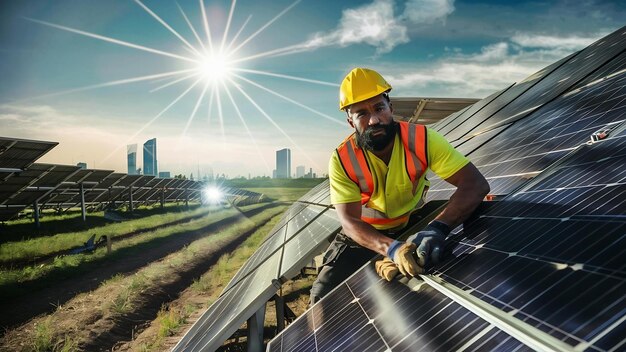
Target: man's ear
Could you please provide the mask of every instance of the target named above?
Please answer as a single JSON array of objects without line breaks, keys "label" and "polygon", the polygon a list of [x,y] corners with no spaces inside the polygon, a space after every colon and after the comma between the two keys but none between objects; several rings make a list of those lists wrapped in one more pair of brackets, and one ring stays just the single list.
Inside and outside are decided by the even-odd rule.
[{"label": "man's ear", "polygon": [[346,110],[347,117],[346,119],[348,123],[351,127],[351,128],[355,128],[354,124],[351,118],[350,117],[349,113]]}]

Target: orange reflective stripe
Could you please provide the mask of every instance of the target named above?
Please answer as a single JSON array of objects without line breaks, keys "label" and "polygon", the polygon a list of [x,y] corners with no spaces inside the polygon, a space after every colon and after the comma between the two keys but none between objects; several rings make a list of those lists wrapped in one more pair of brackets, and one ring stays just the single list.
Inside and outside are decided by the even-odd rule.
[{"label": "orange reflective stripe", "polygon": [[410,216],[401,216],[403,217],[393,218],[373,218],[361,217],[362,220],[367,223],[373,225],[383,225],[396,222],[400,223],[408,221],[409,217]]},{"label": "orange reflective stripe", "polygon": [[402,121],[400,121],[400,133],[405,151],[405,165],[407,173],[411,181],[414,182],[420,178],[427,168],[426,134],[426,127],[422,125],[412,124]]},{"label": "orange reflective stripe", "polygon": [[353,136],[350,136],[337,149],[341,162],[349,178],[358,185],[361,191],[361,203],[364,204],[368,202],[374,189],[374,183],[372,175],[364,153],[362,149],[356,147],[353,140]]},{"label": "orange reflective stripe", "polygon": [[347,145],[348,139],[342,143],[337,149],[340,161],[348,177],[355,183],[359,186],[359,181],[356,175],[353,165],[351,164]]}]

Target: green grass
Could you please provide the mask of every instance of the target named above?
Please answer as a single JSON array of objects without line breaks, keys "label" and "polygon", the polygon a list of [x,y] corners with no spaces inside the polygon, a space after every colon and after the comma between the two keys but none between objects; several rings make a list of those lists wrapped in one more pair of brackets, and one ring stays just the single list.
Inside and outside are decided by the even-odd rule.
[{"label": "green grass", "polygon": [[[70,210],[66,213],[57,216],[56,211],[49,210],[42,212],[40,220],[40,228],[36,227],[33,219],[30,215],[21,219],[8,221],[0,225],[0,243],[12,241],[27,240],[27,239],[69,232],[75,232],[105,225],[114,222],[105,218],[103,211],[93,212],[87,212],[86,221],[83,221],[80,210]],[[189,207],[172,203],[167,203],[163,209],[158,206],[140,207],[132,213],[119,211],[115,212],[123,217],[130,219],[144,217],[159,214],[178,212],[184,212],[196,209],[201,205],[196,203],[190,203]]]},{"label": "green grass", "polygon": [[[148,216],[143,218],[110,224],[84,231],[65,233],[47,237],[41,237],[23,241],[4,243],[0,245],[0,262],[6,262],[24,260],[31,260],[37,257],[64,250],[81,245],[85,242],[94,234],[96,234],[96,240],[101,236],[106,235],[113,239],[118,236],[137,231],[147,230],[173,222],[193,217],[204,215],[210,217],[225,211],[220,209],[202,207],[197,209],[185,212],[175,212]],[[263,205],[254,205],[241,208],[243,209],[252,209]]]},{"label": "green grass", "polygon": [[[277,206],[265,210],[249,218],[242,218],[235,224],[224,229],[199,239],[178,251],[160,260],[145,266],[136,273],[128,276],[116,275],[110,279],[103,282],[97,290],[89,293],[99,300],[100,305],[92,307],[102,319],[118,319],[140,308],[142,303],[142,295],[146,292],[158,290],[161,285],[170,281],[183,269],[188,270],[190,263],[205,261],[212,253],[237,237],[272,219],[276,222],[287,206]],[[36,329],[26,338],[33,343],[32,350],[43,351],[72,350],[76,349],[74,342],[89,333],[83,329],[76,329],[69,332],[56,328],[55,319],[60,319],[53,313],[45,317],[39,318],[34,321]],[[173,334],[184,323],[185,319],[194,310],[192,306],[186,305],[179,311],[170,311],[162,308],[156,319],[158,326],[157,337],[152,345],[161,344],[164,338]],[[271,227],[263,226],[263,231],[267,233]],[[79,320],[85,317],[77,317],[77,324],[80,324]]]},{"label": "green grass", "polygon": [[[25,268],[0,270],[0,298],[11,298],[31,290],[45,287],[48,283],[69,278],[76,275],[96,269],[111,262],[139,255],[148,248],[157,247],[168,242],[172,236],[185,235],[191,232],[201,230],[221,220],[239,215],[235,209],[230,208],[221,212],[180,224],[166,227],[144,233],[128,239],[113,242],[112,253],[106,254],[106,248],[101,248],[90,254],[82,254],[58,257],[50,264],[26,267]],[[276,211],[276,208],[284,207],[274,207],[263,211],[255,216],[262,214],[268,211]],[[263,205],[244,207],[244,210],[257,208]]]},{"label": "green grass", "polygon": [[297,200],[309,191],[312,188],[281,188],[277,187],[275,188],[269,187],[271,188],[246,188],[247,190],[259,193],[262,193],[271,198],[278,201],[283,201],[292,202]]},{"label": "green grass", "polygon": [[[211,269],[204,274],[191,285],[191,289],[198,293],[203,293],[208,295],[207,301],[210,306],[218,297],[222,290],[239,269],[258,248],[261,243],[267,236],[275,225],[280,221],[280,213],[279,213],[257,230],[250,236],[232,253],[224,254]],[[179,331],[181,326],[192,313],[202,308],[197,306],[187,304],[180,308],[162,308],[153,324],[156,324],[157,332],[155,337],[152,343],[139,346],[139,350],[148,352],[153,351],[161,351],[165,337],[173,335]]]}]

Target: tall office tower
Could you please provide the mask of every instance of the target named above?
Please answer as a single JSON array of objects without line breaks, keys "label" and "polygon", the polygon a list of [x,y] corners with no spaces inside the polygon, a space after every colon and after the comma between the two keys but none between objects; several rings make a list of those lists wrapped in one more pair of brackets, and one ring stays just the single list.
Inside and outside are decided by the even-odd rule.
[{"label": "tall office tower", "polygon": [[305,166],[297,166],[296,169],[296,178],[303,178],[305,175]]},{"label": "tall office tower", "polygon": [[287,148],[276,151],[276,178],[290,178],[291,172],[291,153],[290,149]]},{"label": "tall office tower", "polygon": [[128,175],[136,175],[137,173],[137,144],[130,144],[132,145],[127,145],[127,170]]},{"label": "tall office tower", "polygon": [[156,176],[158,175],[157,160],[157,148],[156,137],[145,142],[143,146],[143,175],[149,175]]}]

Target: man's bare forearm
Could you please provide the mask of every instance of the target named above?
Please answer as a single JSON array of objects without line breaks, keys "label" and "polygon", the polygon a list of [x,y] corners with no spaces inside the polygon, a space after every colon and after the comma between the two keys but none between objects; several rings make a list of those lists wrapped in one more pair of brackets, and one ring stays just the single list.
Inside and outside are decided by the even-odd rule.
[{"label": "man's bare forearm", "polygon": [[446,181],[457,186],[457,189],[451,197],[449,202],[445,209],[435,219],[446,223],[450,228],[454,228],[466,220],[478,206],[490,190],[489,184],[476,168],[473,164],[469,164],[461,170],[458,175],[456,174]]}]

